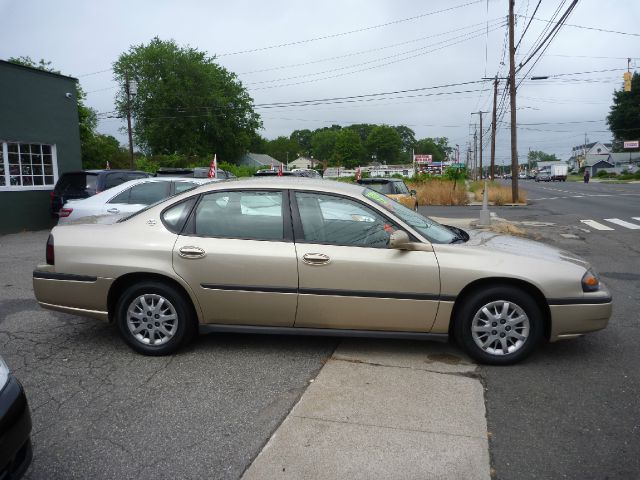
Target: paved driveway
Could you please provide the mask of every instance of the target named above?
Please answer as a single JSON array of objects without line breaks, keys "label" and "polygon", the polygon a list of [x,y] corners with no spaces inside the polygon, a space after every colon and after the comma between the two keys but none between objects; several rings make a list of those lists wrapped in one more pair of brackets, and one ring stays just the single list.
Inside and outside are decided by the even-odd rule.
[{"label": "paved driveway", "polygon": [[93,320],[42,310],[33,299],[30,274],[36,264],[43,261],[47,231],[0,236],[0,352],[25,386],[33,415],[34,461],[26,477],[34,479],[144,478],[238,478],[253,459],[331,354],[337,342],[327,338],[233,335],[204,336],[187,349],[174,356],[158,358],[140,356],[125,346],[112,326]]}]

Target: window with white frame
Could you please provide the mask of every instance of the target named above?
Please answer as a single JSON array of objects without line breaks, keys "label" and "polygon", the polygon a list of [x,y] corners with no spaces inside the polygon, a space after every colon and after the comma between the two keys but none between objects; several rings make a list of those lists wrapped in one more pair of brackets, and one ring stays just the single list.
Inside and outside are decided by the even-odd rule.
[{"label": "window with white frame", "polygon": [[57,163],[55,145],[35,143],[1,142],[2,161],[0,163],[0,189],[45,189],[53,187],[57,179]]}]

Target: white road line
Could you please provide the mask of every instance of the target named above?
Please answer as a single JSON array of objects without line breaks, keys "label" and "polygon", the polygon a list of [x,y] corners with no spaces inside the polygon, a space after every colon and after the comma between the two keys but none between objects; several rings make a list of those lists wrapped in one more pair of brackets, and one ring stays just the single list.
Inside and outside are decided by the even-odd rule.
[{"label": "white road line", "polygon": [[604,219],[604,220],[624,227],[629,229],[636,230],[640,229],[640,225],[635,224],[616,218],[607,218],[609,219]]},{"label": "white road line", "polygon": [[609,231],[614,230],[614,229],[600,223],[593,220],[581,220],[579,221],[594,229],[598,230],[602,230]]}]

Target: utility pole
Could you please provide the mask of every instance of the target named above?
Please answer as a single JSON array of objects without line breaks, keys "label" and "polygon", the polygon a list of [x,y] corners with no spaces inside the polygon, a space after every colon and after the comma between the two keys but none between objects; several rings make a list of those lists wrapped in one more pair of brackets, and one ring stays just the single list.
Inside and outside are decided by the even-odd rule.
[{"label": "utility pole", "polygon": [[478,153],[477,144],[477,127],[474,132],[474,147],[473,168],[473,174],[474,180],[477,179],[477,151]]},{"label": "utility pole", "polygon": [[125,73],[125,88],[127,99],[127,114],[128,136],[129,143],[130,161],[130,169],[133,170],[135,169],[134,161],[133,146],[132,133],[131,110],[131,106],[130,102],[131,98],[131,93],[130,82],[128,73]]},{"label": "utility pole", "polygon": [[495,156],[497,119],[496,117],[497,113],[497,95],[498,79],[497,74],[494,81],[494,95],[493,104],[492,123],[491,146],[491,161],[490,178],[493,182],[495,174]]},{"label": "utility pole", "polygon": [[511,130],[511,160],[512,182],[512,202],[517,202],[518,198],[518,165],[517,142],[516,96],[515,59],[515,54],[514,39],[515,35],[514,20],[514,4],[515,0],[509,0],[509,49],[510,65],[509,72],[510,94],[510,103],[511,110],[510,114]]},{"label": "utility pole", "polygon": [[478,114],[480,118],[480,139],[479,154],[480,152],[479,159],[479,176],[481,180],[483,177],[483,114],[488,112],[478,111],[480,112],[473,112],[471,115]]}]

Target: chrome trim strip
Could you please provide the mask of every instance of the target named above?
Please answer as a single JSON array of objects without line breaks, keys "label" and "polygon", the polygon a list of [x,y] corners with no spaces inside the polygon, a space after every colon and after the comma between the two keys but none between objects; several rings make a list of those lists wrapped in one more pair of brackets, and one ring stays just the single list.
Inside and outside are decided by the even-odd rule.
[{"label": "chrome trim strip", "polygon": [[82,275],[40,271],[36,270],[33,273],[33,278],[52,280],[72,281],[83,282],[96,282],[98,277],[94,276]]},{"label": "chrome trim strip", "polygon": [[440,334],[419,332],[386,331],[364,330],[336,329],[331,329],[300,327],[265,327],[244,325],[200,324],[199,329],[200,333],[242,333],[265,334],[292,335],[319,336],[356,337],[383,338],[425,340],[446,342],[448,339],[448,334],[444,333]]}]

